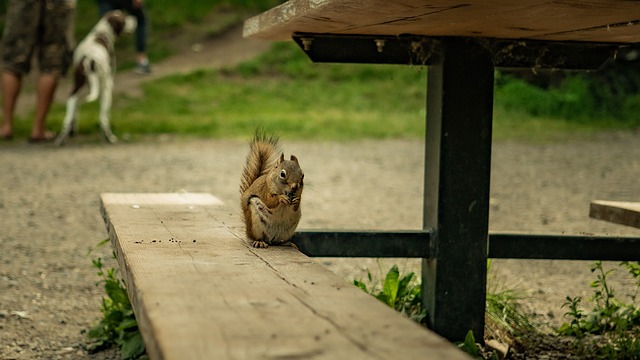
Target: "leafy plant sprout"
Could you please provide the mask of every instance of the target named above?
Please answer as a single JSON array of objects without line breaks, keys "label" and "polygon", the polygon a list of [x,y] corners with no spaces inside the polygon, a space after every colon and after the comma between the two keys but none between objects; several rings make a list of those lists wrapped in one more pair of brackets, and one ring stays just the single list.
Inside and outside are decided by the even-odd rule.
[{"label": "leafy plant sprout", "polygon": [[[95,285],[103,285],[107,296],[103,297],[100,309],[103,317],[99,322],[88,331],[88,336],[93,342],[90,350],[96,352],[114,346],[118,346],[122,359],[129,360],[146,359],[145,346],[137,324],[124,282],[119,279],[116,269],[112,268],[105,269],[101,258],[97,257],[92,260],[92,265],[97,271],[97,275],[101,278]],[[109,238],[98,243],[97,248],[109,242]]]},{"label": "leafy plant sprout", "polygon": [[[413,271],[402,276],[397,265],[393,265],[384,278],[382,285],[375,283],[370,271],[367,269],[367,276],[368,284],[361,280],[353,280],[354,285],[406,316],[421,324],[426,325],[426,311],[422,306],[422,289],[419,280],[415,277]],[[491,338],[495,338],[503,342],[509,342],[525,333],[532,333],[536,331],[535,327],[530,323],[527,315],[518,308],[517,301],[522,297],[514,289],[505,289],[497,290],[497,286],[489,286],[486,302],[486,327],[485,331]],[[470,331],[466,337],[465,341],[459,344],[460,348],[474,357],[480,357],[481,351]],[[490,360],[498,356],[494,353],[489,355]],[[486,263],[489,269],[491,262]]]},{"label": "leafy plant sprout", "polygon": [[594,305],[592,311],[586,311],[580,308],[583,298],[567,296],[566,301],[563,306],[569,308],[564,317],[569,318],[569,322],[565,322],[558,330],[558,334],[575,337],[574,346],[579,355],[587,356],[597,359],[640,359],[640,308],[636,303],[638,291],[640,287],[640,262],[621,262],[620,266],[625,268],[633,280],[635,287],[630,303],[626,303],[615,296],[615,292],[606,279],[615,269],[605,270],[601,261],[596,261],[591,268],[592,272],[596,274],[596,279],[590,284],[594,292],[591,299]]}]

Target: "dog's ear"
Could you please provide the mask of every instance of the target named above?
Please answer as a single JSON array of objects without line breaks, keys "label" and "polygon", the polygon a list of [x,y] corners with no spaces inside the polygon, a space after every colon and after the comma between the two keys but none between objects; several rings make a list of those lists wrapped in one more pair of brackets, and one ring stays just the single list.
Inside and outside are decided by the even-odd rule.
[{"label": "dog's ear", "polygon": [[115,35],[118,36],[121,34],[125,27],[125,18],[123,13],[122,12],[115,10],[117,11],[112,11],[107,14],[107,20],[109,24],[113,30]]}]

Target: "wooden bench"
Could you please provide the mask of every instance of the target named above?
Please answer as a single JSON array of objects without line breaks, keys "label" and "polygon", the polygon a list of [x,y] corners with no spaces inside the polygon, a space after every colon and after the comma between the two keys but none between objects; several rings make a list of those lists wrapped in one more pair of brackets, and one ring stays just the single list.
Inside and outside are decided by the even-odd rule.
[{"label": "wooden bench", "polygon": [[636,228],[640,228],[640,202],[611,201],[595,200],[591,203],[589,216],[593,218],[611,222]]},{"label": "wooden bench", "polygon": [[421,257],[424,302],[429,327],[453,342],[462,340],[470,328],[478,339],[483,339],[486,293],[486,257],[551,259],[638,260],[640,238],[614,238],[580,235],[538,235],[525,233],[489,234],[489,211],[494,72],[496,68],[567,69],[597,70],[628,44],[640,42],[640,2],[617,0],[567,1],[526,0],[522,1],[448,0],[426,2],[421,0],[290,0],[245,21],[244,36],[252,39],[293,40],[313,62],[428,65],[423,224],[422,232],[365,233],[325,231],[298,235],[295,241],[304,253],[313,256],[383,256],[387,248],[397,257]]},{"label": "wooden bench", "polygon": [[252,248],[244,241],[243,229],[235,209],[226,206],[211,194],[107,194],[101,194],[102,212],[148,353],[152,359],[296,359],[303,358],[326,359],[391,359],[395,358],[466,359],[466,355],[441,337],[395,312],[374,298],[330,272],[298,251],[288,247]]}]

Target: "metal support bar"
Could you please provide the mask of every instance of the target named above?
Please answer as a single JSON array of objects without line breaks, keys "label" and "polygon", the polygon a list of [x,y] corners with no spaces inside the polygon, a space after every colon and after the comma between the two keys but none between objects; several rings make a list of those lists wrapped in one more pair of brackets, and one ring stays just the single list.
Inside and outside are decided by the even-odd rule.
[{"label": "metal support bar", "polygon": [[[510,233],[489,233],[488,258],[523,259],[594,260],[640,261],[640,237],[624,237],[585,235]],[[431,258],[430,246],[432,234],[431,230],[404,231],[349,231],[343,230],[307,231],[303,230],[296,233],[292,241],[298,246],[299,250],[308,256],[318,257],[419,258]]]},{"label": "metal support bar", "polygon": [[472,330],[476,339],[483,339],[485,309],[489,208],[494,68],[490,51],[475,40],[464,38],[446,38],[439,43],[438,56],[428,70],[427,111],[426,126],[424,194],[424,229],[433,229],[431,245],[432,258],[423,260],[422,268],[423,300],[427,309],[429,327],[451,341],[463,341],[468,331]]},{"label": "metal support bar", "polygon": [[[390,36],[318,34],[308,33],[295,33],[292,38],[302,48],[313,62],[350,63],[400,64],[409,65],[430,65],[437,54],[437,43],[447,38],[410,35]],[[483,38],[473,38],[479,45],[485,47],[490,53],[495,67],[512,68],[559,69],[597,69],[610,60],[614,58],[620,45],[591,43],[587,44],[567,42],[556,42],[525,40],[514,40]]]},{"label": "metal support bar", "polygon": [[584,235],[586,236],[523,234],[494,233],[490,235],[488,257],[493,258],[534,259],[592,260],[640,261],[640,238],[634,237],[617,237]]},{"label": "metal support bar", "polygon": [[332,231],[302,231],[295,234],[292,241],[300,251],[309,256],[320,257],[372,257],[376,258],[393,257],[412,257],[416,258],[429,257],[430,231],[391,231],[387,232],[365,231],[344,232]]}]

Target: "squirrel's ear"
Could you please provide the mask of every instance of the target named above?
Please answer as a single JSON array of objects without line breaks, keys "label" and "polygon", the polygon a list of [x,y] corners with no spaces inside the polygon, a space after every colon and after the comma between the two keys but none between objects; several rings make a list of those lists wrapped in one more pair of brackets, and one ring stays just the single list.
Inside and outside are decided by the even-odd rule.
[{"label": "squirrel's ear", "polygon": [[291,154],[290,160],[296,162],[294,163],[298,164],[298,160],[296,156],[292,155]]},{"label": "squirrel's ear", "polygon": [[281,155],[279,159],[278,160],[277,162],[276,160],[276,164],[275,164],[277,168],[284,160],[284,153],[281,153]]}]

